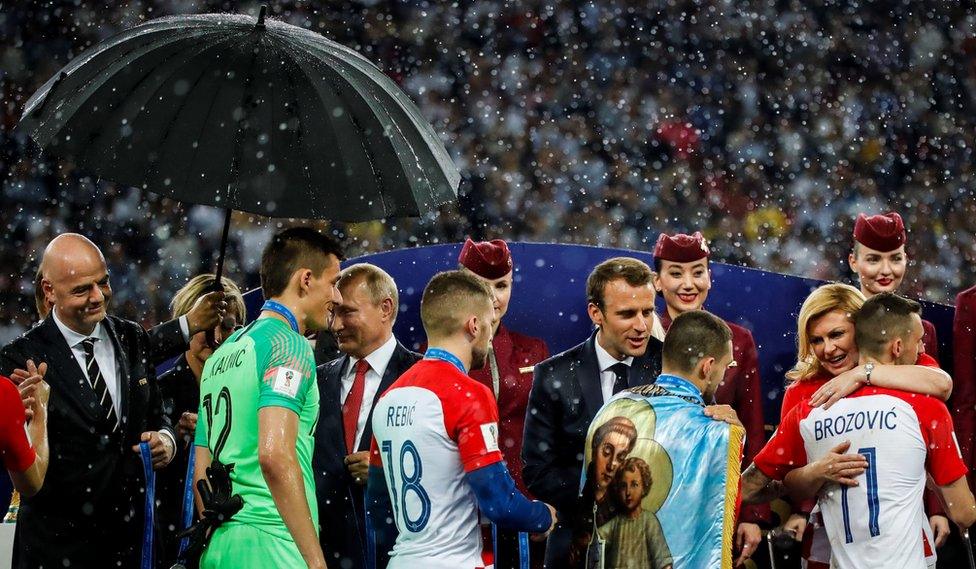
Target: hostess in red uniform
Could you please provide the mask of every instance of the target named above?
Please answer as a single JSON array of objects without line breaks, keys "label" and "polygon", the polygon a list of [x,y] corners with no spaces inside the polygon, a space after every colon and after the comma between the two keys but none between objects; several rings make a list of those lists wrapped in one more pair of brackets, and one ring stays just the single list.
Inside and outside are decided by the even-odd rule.
[{"label": "hostess in red uniform", "polygon": [[[868,216],[863,213],[859,214],[856,220],[853,235],[854,244],[848,260],[851,270],[857,275],[861,291],[867,299],[877,294],[883,292],[897,293],[902,283],[907,270],[908,258],[906,251],[907,234],[902,217],[897,213],[891,213]],[[939,357],[937,335],[934,325],[926,320],[922,320],[924,333],[923,340],[926,352],[938,361]]]},{"label": "hostess in red uniform", "polygon": [[954,391],[950,404],[952,414],[964,461],[971,470],[976,462],[976,412],[976,286],[957,294],[953,329]]},{"label": "hostess in red uniform", "polygon": [[513,259],[505,241],[475,242],[468,238],[461,251],[458,260],[460,266],[488,282],[496,297],[497,321],[487,364],[482,369],[469,371],[470,376],[490,389],[497,403],[499,415],[499,447],[518,488],[523,492],[527,493],[523,480],[521,454],[523,433],[528,400],[532,384],[534,366],[549,357],[548,348],[542,339],[521,334],[506,327],[502,321],[508,309],[513,287]]},{"label": "hostess in red uniform", "polygon": [[[701,233],[697,232],[692,235],[678,234],[671,236],[663,233],[659,236],[654,251],[655,272],[654,285],[665,301],[667,309],[661,320],[666,331],[674,317],[686,311],[701,309],[711,287],[710,271],[708,265],[709,249]],[[715,392],[715,403],[730,405],[736,412],[746,431],[746,436],[743,465],[748,465],[763,446],[765,439],[761,384],[756,346],[750,330],[726,321],[732,332],[733,356],[736,366],[729,368],[722,383]],[[757,524],[770,521],[771,513],[768,504],[743,506],[739,523]],[[758,534],[760,528],[754,527],[752,531]]]}]

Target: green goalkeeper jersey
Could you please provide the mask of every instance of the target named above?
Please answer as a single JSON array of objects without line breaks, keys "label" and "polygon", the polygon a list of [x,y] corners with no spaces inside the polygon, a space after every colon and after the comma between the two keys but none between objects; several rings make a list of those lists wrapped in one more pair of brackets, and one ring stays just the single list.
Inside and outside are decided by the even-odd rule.
[{"label": "green goalkeeper jersey", "polygon": [[233,466],[231,477],[234,492],[243,498],[244,506],[230,521],[251,525],[288,540],[292,539],[275,504],[260,467],[258,457],[258,411],[264,407],[283,407],[297,413],[299,420],[296,448],[298,461],[303,475],[306,496],[314,525],[318,532],[318,516],[312,467],[313,435],[319,412],[319,393],[316,380],[313,351],[307,339],[294,331],[283,321],[273,318],[262,318],[230,336],[207,360],[201,378],[201,399],[194,445],[208,448],[214,459]]}]

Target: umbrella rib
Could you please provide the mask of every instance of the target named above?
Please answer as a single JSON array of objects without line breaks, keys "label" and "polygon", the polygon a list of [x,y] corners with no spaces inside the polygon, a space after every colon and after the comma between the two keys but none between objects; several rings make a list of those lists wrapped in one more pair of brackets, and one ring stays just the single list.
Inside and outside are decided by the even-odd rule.
[{"label": "umbrella rib", "polygon": [[[298,145],[303,157],[307,159],[310,164],[316,157],[308,155],[309,149],[306,147],[305,140],[304,126],[296,107],[296,115],[299,119],[298,123],[299,127],[296,133],[298,140]],[[311,173],[308,169],[303,168],[303,176],[306,180],[305,188],[306,196],[310,203],[314,203],[314,193]],[[298,62],[296,58],[293,57],[291,62],[308,80],[312,90],[314,93],[314,87],[309,76]],[[299,91],[296,80],[291,75],[286,73],[289,85],[296,96],[296,101]],[[346,163],[342,158],[341,153],[337,153],[341,162]],[[285,47],[290,47],[286,42]]]},{"label": "umbrella rib", "polygon": [[[363,151],[368,157],[367,161],[372,172],[377,180],[377,191],[383,207],[384,217],[390,215],[385,194],[386,188],[384,183],[382,174],[375,166],[375,157],[371,151],[368,144],[363,144]],[[364,131],[361,125],[354,114],[350,114],[350,120],[359,132]],[[340,89],[327,75],[323,75],[323,80],[328,82],[337,93]],[[301,60],[296,58],[296,62]],[[355,91],[356,89],[350,87]]]},{"label": "umbrella rib", "polygon": [[[228,202],[231,202],[231,192],[237,190],[237,182],[236,177],[239,173],[239,170],[242,150],[241,145],[245,122],[251,117],[246,104],[254,74],[255,61],[258,55],[258,49],[251,49],[252,56],[250,64],[247,68],[247,74],[243,85],[241,106],[242,112],[241,120],[239,120],[234,139],[234,150],[231,165],[231,175],[229,178],[228,191]],[[262,36],[258,36],[258,45]],[[226,207],[230,208],[230,204]]]},{"label": "umbrella rib", "polygon": [[[209,123],[217,99],[220,92],[220,87],[215,92],[212,98],[206,114],[204,120],[200,121],[200,128],[197,135],[197,141],[202,135],[204,130]],[[168,140],[169,135],[172,131],[172,126],[175,121],[168,126],[164,135],[157,146],[162,149]],[[183,178],[181,182],[181,187],[186,187],[188,178],[191,174],[193,169],[188,166],[183,173]],[[196,162],[196,158],[202,146],[199,144],[192,154],[190,165]],[[172,116],[178,117],[189,100],[188,97]],[[206,68],[203,73],[199,75],[194,83],[194,87],[201,81],[207,70]],[[237,38],[230,36],[223,41],[230,42]],[[191,88],[190,93],[194,90]]]},{"label": "umbrella rib", "polygon": [[[166,77],[152,93],[147,99],[147,103],[155,99],[161,90],[168,85],[171,78],[182,70],[182,66],[175,66]],[[134,84],[130,90],[130,94],[134,91],[144,82],[154,75],[156,69],[154,68],[147,71],[145,75],[138,81]],[[97,139],[107,132],[104,130],[96,130],[89,139],[89,145],[93,147]],[[211,45],[205,46],[194,54],[191,58],[197,56],[201,53],[219,45],[223,40],[219,40]],[[125,106],[125,99],[122,99],[117,106],[109,111],[110,115],[120,110],[124,110]],[[132,117],[131,123],[134,124],[141,112]],[[187,49],[201,47],[190,43],[187,47]],[[193,86],[200,81],[199,76]],[[184,53],[183,49],[176,53]],[[135,64],[135,60],[128,64]]]}]

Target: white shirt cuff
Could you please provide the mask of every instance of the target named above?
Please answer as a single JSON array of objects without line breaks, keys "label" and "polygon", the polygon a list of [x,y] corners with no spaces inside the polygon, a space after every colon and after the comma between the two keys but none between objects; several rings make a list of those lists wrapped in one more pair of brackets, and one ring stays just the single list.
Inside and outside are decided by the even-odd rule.
[{"label": "white shirt cuff", "polygon": [[180,316],[178,320],[185,342],[189,343],[190,339],[190,334],[187,315],[182,315],[184,316]]},{"label": "white shirt cuff", "polygon": [[167,438],[172,446],[170,447],[173,449],[173,453],[172,457],[175,457],[177,450],[175,438],[173,433],[168,429],[163,428],[157,431],[160,437],[164,437]]}]

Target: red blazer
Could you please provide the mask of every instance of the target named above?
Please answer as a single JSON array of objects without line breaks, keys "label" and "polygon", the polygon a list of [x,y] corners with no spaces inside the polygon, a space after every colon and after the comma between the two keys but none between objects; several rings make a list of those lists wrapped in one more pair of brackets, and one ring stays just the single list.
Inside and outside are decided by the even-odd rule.
[{"label": "red blazer", "polygon": [[[764,426],[763,401],[757,350],[752,334],[747,328],[726,321],[732,331],[733,359],[737,362],[737,366],[729,369],[722,383],[715,392],[715,403],[730,405],[736,412],[746,431],[746,439],[743,460],[744,467],[752,463],[755,456],[763,447],[766,441]],[[758,523],[771,522],[771,511],[768,504],[742,506],[739,522]],[[666,331],[671,325],[671,316],[666,312],[660,319]]]},{"label": "red blazer", "polygon": [[923,335],[923,342],[925,349],[925,353],[931,356],[935,360],[938,365],[939,361],[939,349],[937,336],[935,327],[931,322],[923,319],[922,322],[924,332]]},{"label": "red blazer", "polygon": [[974,438],[976,436],[976,379],[976,286],[957,294],[953,328],[954,391],[949,404],[963,460],[971,470],[974,465]]},{"label": "red blazer", "polygon": [[[499,392],[497,402],[499,410],[499,445],[510,472],[518,488],[528,495],[522,476],[523,466],[521,456],[523,432],[529,396],[533,380],[533,367],[550,356],[546,343],[541,339],[524,335],[511,331],[501,323],[492,343],[493,349],[499,369]],[[470,371],[469,376],[493,390],[492,374],[487,362],[483,369]]]}]

